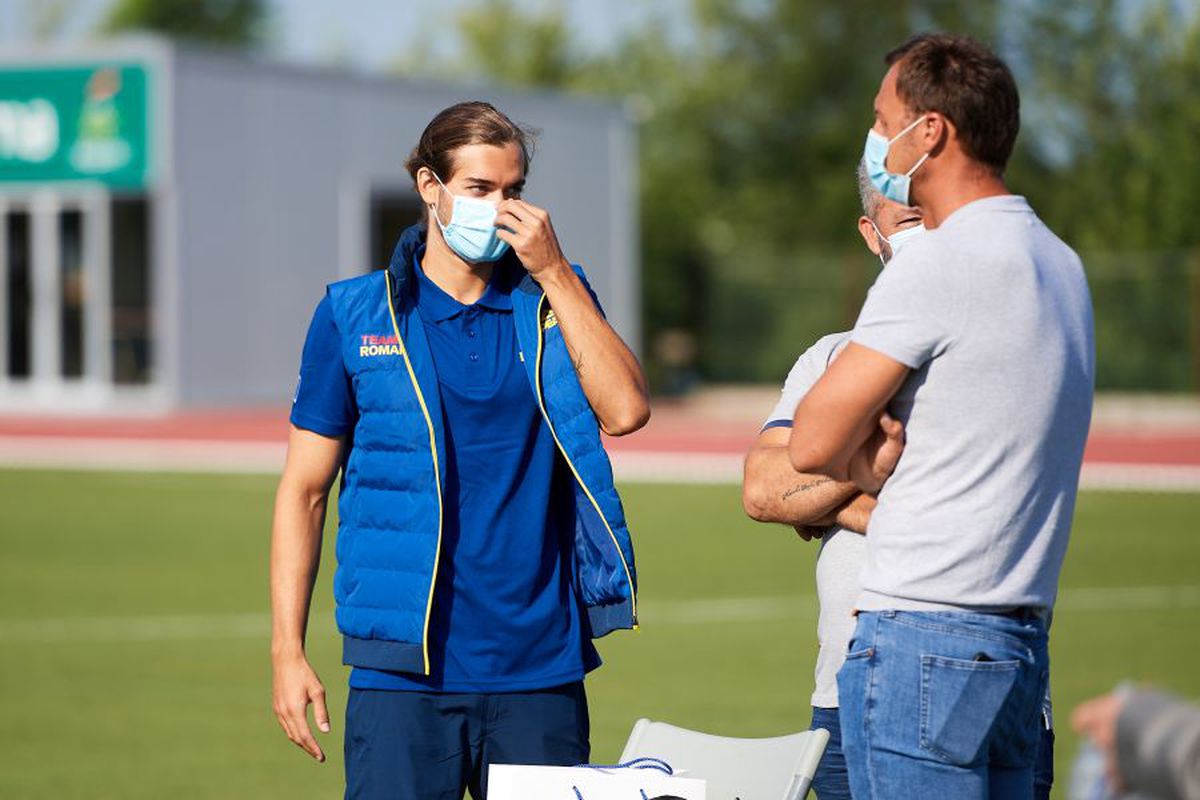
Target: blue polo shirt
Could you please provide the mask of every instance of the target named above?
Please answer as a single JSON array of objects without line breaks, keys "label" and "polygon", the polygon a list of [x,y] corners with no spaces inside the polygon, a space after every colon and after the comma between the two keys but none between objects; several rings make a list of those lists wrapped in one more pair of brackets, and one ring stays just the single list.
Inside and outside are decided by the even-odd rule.
[{"label": "blue polo shirt", "polygon": [[[507,692],[540,689],[577,681],[600,663],[572,584],[574,509],[573,478],[543,420],[522,361],[512,317],[511,293],[521,276],[516,267],[499,264],[482,298],[466,306],[439,289],[420,269],[421,250],[414,256],[414,279],[410,283],[438,376],[444,419],[446,463],[442,549],[430,624],[431,676],[355,668],[349,682],[353,688],[455,692]],[[316,309],[305,345],[299,383],[291,417],[294,425],[333,437],[351,432],[356,414],[353,393],[340,356],[341,341],[326,299]]]}]

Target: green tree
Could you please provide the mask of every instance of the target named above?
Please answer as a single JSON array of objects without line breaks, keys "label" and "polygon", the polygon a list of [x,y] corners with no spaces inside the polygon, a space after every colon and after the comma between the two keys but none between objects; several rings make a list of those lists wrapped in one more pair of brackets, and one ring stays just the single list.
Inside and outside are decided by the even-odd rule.
[{"label": "green tree", "polygon": [[41,42],[52,40],[60,36],[66,28],[70,18],[77,10],[78,0],[25,0],[21,7],[25,21],[25,26],[33,40]]},{"label": "green tree", "polygon": [[510,0],[485,0],[476,7],[461,12],[458,18],[458,30],[467,54],[467,68],[478,74],[490,76],[495,82],[515,86],[554,87],[571,87],[579,65],[571,55],[571,42],[562,8],[554,7],[522,13]]},{"label": "green tree", "polygon": [[649,372],[663,386],[653,344],[664,332],[685,329],[699,341],[696,369],[702,377],[717,380],[778,380],[799,350],[821,333],[851,324],[874,272],[852,225],[859,209],[853,178],[888,49],[920,30],[948,30],[972,35],[994,46],[1012,65],[1023,95],[1023,129],[1007,176],[1012,190],[1026,195],[1049,225],[1086,257],[1096,299],[1101,387],[1183,389],[1200,383],[1200,275],[1193,257],[1200,231],[1188,211],[1200,186],[1200,150],[1193,145],[1200,122],[1200,22],[1196,2],[1085,0],[1063,5],[1014,0],[987,3],[917,0],[887,4],[830,3],[825,0],[691,0],[689,34],[676,46],[661,19],[630,32],[611,52],[589,55],[566,27],[561,7],[489,0],[458,17],[459,73],[499,83],[626,97],[640,124],[643,307]]},{"label": "green tree", "polygon": [[1114,0],[1092,0],[1071,14],[1036,6],[1023,20],[1030,67],[1026,98],[1036,110],[1025,121],[1036,137],[1013,168],[1012,184],[1026,194],[1059,234],[1081,252],[1089,274],[1097,317],[1098,387],[1121,389],[1195,389],[1200,386],[1200,233],[1190,211],[1200,187],[1200,153],[1194,145],[1200,125],[1200,13],[1195,5],[1161,0],[1132,5]]},{"label": "green tree", "polygon": [[240,47],[254,47],[262,43],[267,21],[267,10],[264,0],[118,0],[111,8],[101,26],[102,32],[113,33],[130,30],[148,30],[179,38]]}]

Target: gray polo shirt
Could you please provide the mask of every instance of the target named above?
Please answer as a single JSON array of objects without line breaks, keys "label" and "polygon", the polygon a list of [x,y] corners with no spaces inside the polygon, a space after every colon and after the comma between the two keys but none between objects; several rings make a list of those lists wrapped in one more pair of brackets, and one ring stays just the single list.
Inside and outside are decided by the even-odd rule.
[{"label": "gray polo shirt", "polygon": [[1069,532],[1091,412],[1095,363],[1091,301],[1080,258],[1041,222],[1022,197],[1007,195],[972,202],[953,213],[940,227],[912,240],[885,268],[870,291],[851,339],[913,369],[890,405],[891,413],[907,425],[907,447],[894,473],[884,486],[870,524],[859,609],[1000,610],[1018,606],[1052,608]]}]

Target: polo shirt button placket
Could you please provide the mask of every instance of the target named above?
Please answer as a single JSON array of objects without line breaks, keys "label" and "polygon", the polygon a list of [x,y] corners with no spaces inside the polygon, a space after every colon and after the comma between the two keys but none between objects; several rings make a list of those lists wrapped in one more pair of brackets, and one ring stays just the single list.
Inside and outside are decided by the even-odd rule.
[{"label": "polo shirt button placket", "polygon": [[[466,324],[469,326],[477,323],[481,312],[477,306],[471,306],[466,311],[465,316]],[[473,363],[478,363],[480,357],[477,351],[468,351],[468,360]],[[466,334],[469,339],[474,339],[476,336],[476,329],[468,327],[466,330]]]}]

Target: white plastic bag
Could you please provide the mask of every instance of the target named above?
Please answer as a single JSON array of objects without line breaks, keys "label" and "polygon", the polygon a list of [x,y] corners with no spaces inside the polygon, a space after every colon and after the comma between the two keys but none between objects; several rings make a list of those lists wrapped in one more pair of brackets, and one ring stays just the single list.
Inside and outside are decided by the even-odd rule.
[{"label": "white plastic bag", "polygon": [[[634,761],[629,764],[606,767],[589,766],[561,767],[492,764],[489,768],[487,800],[654,800],[658,798],[673,800],[706,800],[706,784],[704,780],[673,775],[657,767],[639,768]],[[639,762],[655,760],[639,758]]]}]

